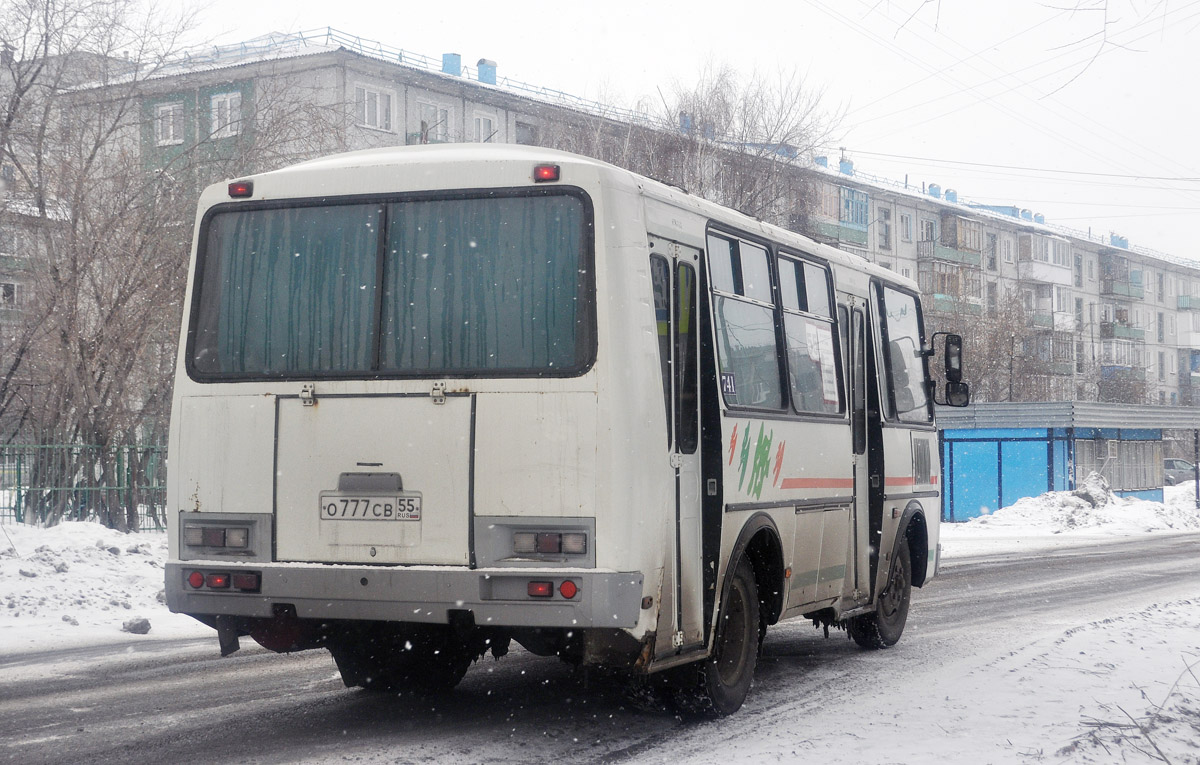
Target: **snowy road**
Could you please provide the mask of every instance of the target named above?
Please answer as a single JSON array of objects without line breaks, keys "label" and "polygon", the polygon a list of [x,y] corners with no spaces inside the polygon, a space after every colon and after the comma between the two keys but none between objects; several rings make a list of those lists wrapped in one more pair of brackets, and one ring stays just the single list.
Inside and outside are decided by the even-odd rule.
[{"label": "snowy road", "polygon": [[406,697],[383,697],[343,688],[327,653],[316,651],[281,657],[251,647],[228,659],[218,658],[215,638],[88,648],[0,657],[0,762],[38,763],[241,762],[701,762],[822,760],[844,762],[1108,762],[1103,744],[1069,745],[1085,732],[1110,729],[1086,721],[1121,717],[1109,701],[1138,716],[1138,690],[1161,702],[1179,671],[1161,669],[1199,659],[1200,534],[1149,537],[1097,546],[952,560],[935,582],[916,594],[907,633],[898,647],[882,652],[862,652],[837,631],[827,641],[807,623],[792,622],[770,629],[751,698],[735,717],[717,723],[683,724],[664,711],[636,711],[613,682],[593,677],[588,687],[564,665],[517,651],[499,662],[480,661],[453,695],[433,702]]}]

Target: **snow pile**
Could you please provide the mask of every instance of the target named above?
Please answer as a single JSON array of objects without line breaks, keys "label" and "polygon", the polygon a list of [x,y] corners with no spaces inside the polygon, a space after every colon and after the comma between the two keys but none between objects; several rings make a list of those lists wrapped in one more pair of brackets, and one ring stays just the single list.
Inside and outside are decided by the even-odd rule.
[{"label": "snow pile", "polygon": [[1149,533],[1200,531],[1200,511],[1196,506],[1196,484],[1192,482],[1164,489],[1165,503],[1119,497],[1112,492],[1103,478],[1094,473],[1075,491],[1051,492],[1032,498],[1024,498],[991,514],[978,517],[962,523],[942,524],[942,541],[945,555],[950,557],[1015,550],[1045,549],[1081,544],[1092,544],[1103,539],[1140,536]]},{"label": "snow pile", "polygon": [[210,633],[210,629],[187,617],[169,613],[163,601],[163,565],[167,557],[167,537],[161,533],[124,534],[92,522],[65,522],[50,528],[15,525],[2,526],[0,536],[0,639],[8,651],[45,650],[64,646],[136,639],[141,635],[167,638]]}]

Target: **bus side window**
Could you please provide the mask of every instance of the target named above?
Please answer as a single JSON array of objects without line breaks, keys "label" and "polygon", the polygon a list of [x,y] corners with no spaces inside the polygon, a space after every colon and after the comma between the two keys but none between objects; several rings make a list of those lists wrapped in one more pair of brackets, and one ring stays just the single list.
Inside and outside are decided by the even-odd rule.
[{"label": "bus side window", "polygon": [[665,258],[659,255],[652,255],[650,260],[654,307],[666,416],[668,445],[670,445],[672,429],[671,357],[670,296],[670,266]]},{"label": "bus side window", "polygon": [[712,235],[708,237],[709,263],[713,293],[713,312],[719,364],[719,384],[727,405],[779,410],[783,407],[783,381],[775,332],[775,310],[767,249],[754,243]]},{"label": "bus side window", "polygon": [[886,286],[882,288],[883,306],[884,353],[889,382],[890,397],[896,417],[902,422],[925,423],[932,420],[926,381],[926,365],[922,350],[921,330],[919,306],[915,297]]},{"label": "bus side window", "polygon": [[828,273],[821,267],[802,261],[782,257],[777,259],[787,352],[787,361],[793,405],[797,412],[835,414],[843,411],[838,365],[838,355],[835,350],[834,331],[828,296]]}]

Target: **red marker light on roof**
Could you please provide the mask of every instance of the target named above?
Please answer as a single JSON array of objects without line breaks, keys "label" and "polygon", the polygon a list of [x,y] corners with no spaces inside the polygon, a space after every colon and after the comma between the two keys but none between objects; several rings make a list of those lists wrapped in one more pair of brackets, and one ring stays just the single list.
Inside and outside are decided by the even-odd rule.
[{"label": "red marker light on roof", "polygon": [[559,181],[560,177],[560,166],[556,165],[539,165],[534,168],[534,173],[533,177],[535,182]]},{"label": "red marker light on roof", "polygon": [[238,181],[231,182],[228,186],[228,193],[231,198],[243,198],[253,196],[253,181]]}]

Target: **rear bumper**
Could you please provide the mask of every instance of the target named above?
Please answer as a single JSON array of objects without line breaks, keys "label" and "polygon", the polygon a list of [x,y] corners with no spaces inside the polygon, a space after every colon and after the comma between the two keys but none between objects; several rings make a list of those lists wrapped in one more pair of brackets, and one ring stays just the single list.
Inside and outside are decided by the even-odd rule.
[{"label": "rear bumper", "polygon": [[[451,611],[472,611],[477,626],[592,628],[635,628],[641,609],[643,574],[588,570],[538,570],[395,567],[190,561],[166,564],[166,602],[171,611],[197,616],[272,617],[283,603],[291,606],[298,618],[325,620],[375,620],[446,624]],[[261,590],[255,593],[192,588],[187,582],[188,575],[197,571],[204,573],[260,572]],[[528,582],[553,582],[554,594],[546,599],[528,596]],[[579,589],[574,598],[564,598],[557,588],[568,579]]]}]

